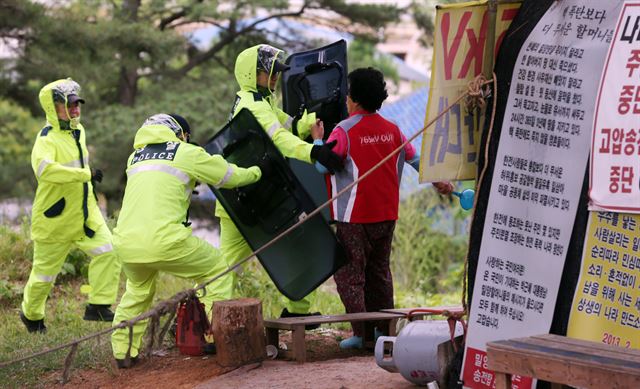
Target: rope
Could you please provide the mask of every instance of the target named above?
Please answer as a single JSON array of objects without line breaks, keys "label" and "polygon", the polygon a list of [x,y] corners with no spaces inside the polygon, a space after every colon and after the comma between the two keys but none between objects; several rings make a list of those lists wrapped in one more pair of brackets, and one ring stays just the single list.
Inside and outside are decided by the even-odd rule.
[{"label": "rope", "polygon": [[404,149],[405,146],[410,143],[449,111],[454,106],[471,93],[478,95],[477,89],[492,82],[492,80],[485,80],[483,76],[479,76],[472,81],[473,87],[468,88],[468,90],[457,98],[435,117],[422,128],[410,137],[403,143],[361,176],[318,207],[304,218],[294,224],[270,241],[229,268],[224,272],[197,287],[196,290],[202,289],[219,278],[242,265],[250,259],[268,248],[280,240],[289,233],[311,218],[319,213],[325,208],[335,201],[342,195],[348,191],[371,174],[391,158]]},{"label": "rope", "polygon": [[[162,308],[166,304],[161,304],[128,321],[124,321],[113,326],[97,332],[60,345],[55,347],[46,349],[27,356],[21,357],[17,359],[0,363],[0,368],[4,367],[40,356],[67,348],[72,346],[112,332],[117,329],[127,328],[138,322],[149,318],[156,314],[159,314],[158,308]],[[178,302],[194,293],[193,289],[189,289],[184,291],[179,292],[168,300],[162,302],[168,304],[173,303],[177,306]]]},{"label": "rope", "polygon": [[[476,185],[476,193],[478,194],[488,166],[489,151],[489,147],[494,125],[498,93],[497,88],[497,78],[495,73],[492,73],[492,79],[489,81],[493,82],[493,99],[492,110],[486,143],[484,153],[484,165],[478,178]],[[462,305],[465,314],[469,313],[467,299],[467,282],[469,258],[470,253],[467,249],[467,255],[465,259],[464,266],[462,297]],[[475,209],[479,197],[477,194],[474,198],[473,208]],[[473,223],[475,219],[472,213],[471,230],[473,227]],[[470,233],[468,241],[468,247],[470,247],[471,235]]]},{"label": "rope", "polygon": [[[61,345],[10,361],[0,363],[1,368],[69,347],[76,347],[80,343],[112,332],[117,329],[129,328],[129,347],[125,359],[125,365],[131,362],[130,351],[132,344],[132,332],[134,324],[143,320],[175,311],[177,304],[185,298],[194,296],[197,291],[203,290],[208,285],[241,266],[255,256],[270,247],[298,227],[319,213],[358,183],[366,178],[391,158],[404,149],[404,147],[415,139],[462,100],[472,93],[476,99],[481,93],[477,91],[485,85],[489,84],[493,81],[476,78],[467,90],[459,96],[434,118],[424,125],[422,129],[418,131],[410,137],[406,141],[357,179],[306,216],[291,226],[267,243],[253,252],[245,258],[237,262],[221,273],[194,288],[181,291],[170,298],[160,303],[150,310],[139,315],[127,321],[123,321],[109,328],[77,339]],[[495,84],[495,74],[493,80]]]},{"label": "rope", "polygon": [[69,374],[71,365],[77,351],[78,345],[79,344],[75,344],[71,346],[71,349],[65,360],[64,368],[63,373],[62,380],[62,384],[68,383],[69,379]]},{"label": "rope", "polygon": [[477,75],[468,85],[467,91],[467,95],[465,98],[465,105],[468,111],[478,108],[481,110],[486,107],[486,99],[490,94],[490,88],[483,88],[487,81],[484,75]]}]

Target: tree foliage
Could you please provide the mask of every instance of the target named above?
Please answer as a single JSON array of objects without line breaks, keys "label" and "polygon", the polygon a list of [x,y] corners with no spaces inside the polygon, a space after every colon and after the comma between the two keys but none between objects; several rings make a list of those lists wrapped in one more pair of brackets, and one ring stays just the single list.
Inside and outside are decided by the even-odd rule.
[{"label": "tree foliage", "polygon": [[22,197],[26,195],[30,197],[35,183],[30,161],[31,148],[38,132],[43,126],[40,122],[33,118],[29,111],[10,101],[0,99],[0,136],[3,141],[3,145],[0,149],[0,186],[2,190],[2,197]]},{"label": "tree foliage", "polygon": [[[52,80],[71,76],[81,84],[86,104],[83,114],[92,166],[104,169],[106,179],[96,188],[108,197],[110,212],[118,208],[125,185],[124,167],[132,148],[134,134],[146,117],[159,112],[178,113],[190,119],[197,141],[204,142],[225,123],[237,88],[233,74],[235,58],[246,47],[274,39],[282,46],[291,42],[281,41],[285,33],[274,36],[266,25],[269,20],[305,20],[341,26],[363,35],[374,36],[377,28],[398,17],[396,7],[347,3],[343,0],[308,0],[293,8],[289,0],[227,1],[185,0],[170,2],[154,0],[89,0],[58,3],[5,0],[0,3],[0,38],[10,38],[19,43],[17,57],[2,63],[0,71],[1,98],[6,100],[0,107],[2,114],[3,132],[14,142],[0,157],[0,162],[12,168],[3,170],[0,179],[12,191],[3,191],[2,198],[22,193],[31,198],[35,184],[28,160],[34,132],[44,125],[43,114],[37,99],[39,89]],[[351,47],[350,66],[378,66],[393,79],[394,71],[384,60],[374,56],[372,43],[359,37]],[[197,46],[187,31],[195,21],[218,31],[208,46]],[[297,42],[307,44],[306,48],[317,46],[318,42]],[[13,133],[19,128],[23,131],[19,134]]]},{"label": "tree foliage", "polygon": [[420,40],[421,44],[426,47],[429,47],[433,45],[433,37],[435,33],[435,22],[436,4],[446,4],[466,1],[468,0],[414,0],[410,7],[415,23],[423,32],[423,34]]},{"label": "tree foliage", "polygon": [[382,72],[387,80],[391,80],[397,83],[399,80],[399,74],[390,56],[382,54],[376,51],[374,42],[369,40],[359,39],[351,42],[348,48],[348,53],[349,69],[352,70],[363,67],[367,67],[371,66],[376,68]]},{"label": "tree foliage", "polygon": [[[399,10],[394,6],[365,4],[347,4],[346,0],[306,0],[300,4],[286,0],[223,1],[187,0],[173,2],[130,0],[113,1],[97,0],[82,1],[77,0],[54,6],[10,0],[10,6],[30,22],[26,28],[14,23],[5,29],[20,41],[22,54],[10,73],[5,72],[3,79],[11,97],[28,104],[36,111],[34,100],[21,100],[34,95],[35,89],[51,80],[71,75],[88,88],[88,97],[104,103],[120,103],[127,106],[134,105],[144,78],[152,82],[162,82],[168,78],[180,80],[203,65],[215,60],[228,64],[228,48],[247,36],[264,36],[266,23],[271,20],[312,18],[318,22],[331,21],[363,34],[373,35],[377,28],[397,19]],[[218,33],[211,45],[200,51],[184,32],[198,23],[215,27]]]}]

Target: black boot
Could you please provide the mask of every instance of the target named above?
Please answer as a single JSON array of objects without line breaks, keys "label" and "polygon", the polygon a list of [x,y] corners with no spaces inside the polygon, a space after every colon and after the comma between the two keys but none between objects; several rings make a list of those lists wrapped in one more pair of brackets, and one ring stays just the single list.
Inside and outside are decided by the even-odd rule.
[{"label": "black boot", "polygon": [[137,364],[138,360],[138,356],[130,358],[128,362],[126,359],[115,359],[118,368],[120,369],[124,369],[132,367]]},{"label": "black boot", "polygon": [[114,313],[110,309],[110,305],[88,304],[85,309],[85,311],[83,319],[87,321],[97,321],[112,322],[114,317]]},{"label": "black boot", "polygon": [[217,350],[215,343],[210,343],[206,342],[204,348],[204,353],[208,355],[211,355],[216,354]]},{"label": "black boot", "polygon": [[[280,318],[300,317],[319,316],[322,314],[320,312],[308,313],[293,313],[289,312],[287,308],[286,309],[285,307],[281,313]],[[305,330],[312,330],[316,329],[320,327],[320,324],[307,324],[309,325],[305,325]]]},{"label": "black boot", "polygon": [[26,327],[29,333],[35,333],[33,332],[42,333],[46,333],[47,329],[44,323],[44,319],[38,320],[31,320],[27,318],[26,317],[22,311],[20,311],[19,314],[21,320]]}]

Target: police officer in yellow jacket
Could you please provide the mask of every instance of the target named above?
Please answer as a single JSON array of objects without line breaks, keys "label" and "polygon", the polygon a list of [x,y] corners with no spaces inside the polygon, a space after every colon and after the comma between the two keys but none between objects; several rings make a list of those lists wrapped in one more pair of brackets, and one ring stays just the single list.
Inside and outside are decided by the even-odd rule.
[{"label": "police officer in yellow jacket", "polygon": [[97,205],[93,190],[93,182],[102,180],[102,172],[89,168],[89,157],[85,141],[85,130],[80,123],[81,103],[85,102],[80,97],[80,85],[71,79],[62,79],[51,83],[42,88],[39,94],[39,100],[46,115],[47,123],[37,136],[32,152],[31,161],[38,185],[32,209],[31,234],[34,244],[33,264],[29,279],[24,289],[20,317],[29,332],[46,332],[44,321],[46,299],[72,246],[76,246],[92,257],[88,271],[89,285],[84,285],[80,290],[89,294],[88,303],[84,316],[84,320],[111,321],[114,315],[108,307],[116,301],[121,265],[112,248],[112,236]]},{"label": "police officer in yellow jacket", "polygon": [[[127,279],[126,290],[116,310],[114,324],[134,318],[150,308],[155,294],[158,272],[163,271],[202,284],[228,268],[218,250],[205,241],[192,235],[192,230],[186,220],[191,194],[196,182],[202,182],[222,188],[233,188],[257,182],[261,176],[260,167],[253,166],[247,169],[228,163],[219,155],[210,156],[203,148],[188,143],[190,128],[188,123],[181,115],[156,114],[147,119],[136,135],[134,141],[135,150],[129,158],[126,169],[127,181],[122,207],[114,233],[114,244],[123,264],[123,269]],[[112,333],[112,349],[119,367],[128,367],[124,361],[129,343],[129,329],[118,329]],[[136,361],[147,320],[134,324],[131,353],[132,361]],[[209,310],[213,302],[225,299],[217,290],[215,282],[206,287],[206,292],[201,300]]]},{"label": "police officer in yellow jacket", "polygon": [[[240,88],[237,93],[232,112],[233,117],[243,108],[249,109],[283,155],[309,163],[316,159],[332,172],[342,168],[342,160],[330,150],[335,143],[321,146],[308,143],[302,140],[311,134],[313,139],[322,139],[324,132],[322,122],[316,118],[314,113],[309,114],[305,112],[300,118],[294,119],[277,107],[273,94],[280,73],[288,67],[281,62],[282,51],[266,44],[261,44],[246,49],[238,55],[235,65],[235,76]],[[218,204],[215,213],[220,219],[221,234],[220,238],[221,250],[229,266],[252,253],[250,248],[222,206]],[[299,301],[284,300],[285,307],[281,316],[284,317],[309,315],[311,295]],[[222,279],[219,285],[219,292],[228,298],[232,298],[236,274],[232,272]],[[298,137],[291,131],[297,132]]]}]

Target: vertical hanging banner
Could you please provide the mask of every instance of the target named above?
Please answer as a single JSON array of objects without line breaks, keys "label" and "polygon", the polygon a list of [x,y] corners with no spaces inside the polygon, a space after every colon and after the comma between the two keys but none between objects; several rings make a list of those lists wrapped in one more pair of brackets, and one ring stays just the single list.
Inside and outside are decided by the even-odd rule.
[{"label": "vertical hanging banner", "polygon": [[[490,64],[484,64],[488,27],[488,7],[487,0],[437,6],[432,66],[430,84],[425,123],[429,122],[460,95],[466,91],[468,83],[478,75],[490,73]],[[468,113],[462,103],[456,105],[424,133],[419,174],[420,183],[446,180],[457,180],[474,179],[476,175],[478,146],[484,113]],[[494,51],[496,53],[507,29],[517,13],[520,6],[519,2],[499,3],[496,18],[495,41]]]},{"label": "vertical hanging banner", "polygon": [[568,327],[567,336],[628,348],[640,349],[640,270],[640,215],[605,212],[590,212],[580,274],[573,301]]},{"label": "vertical hanging banner", "polygon": [[[561,278],[587,166],[596,98],[601,73],[623,1],[565,0],[553,3],[538,22],[519,50],[510,85],[490,189],[473,290],[462,376],[465,388],[491,388],[494,384],[494,374],[486,368],[486,343],[491,341],[547,333],[552,321]],[[527,377],[514,377],[513,388],[531,388],[533,379]]]},{"label": "vertical hanging banner", "polygon": [[592,144],[592,154],[590,174],[590,210],[604,210],[635,213],[640,213],[640,27],[640,0],[624,4],[604,69],[597,101]]}]

